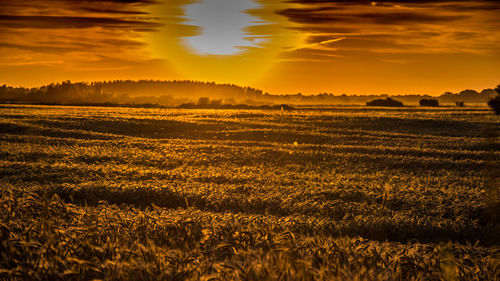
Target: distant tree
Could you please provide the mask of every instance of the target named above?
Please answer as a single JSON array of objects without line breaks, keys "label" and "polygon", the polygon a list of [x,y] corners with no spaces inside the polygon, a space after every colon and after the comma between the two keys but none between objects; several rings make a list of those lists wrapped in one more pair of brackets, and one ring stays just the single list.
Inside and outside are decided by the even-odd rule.
[{"label": "distant tree", "polygon": [[211,100],[210,99],[209,105],[212,107],[220,107],[222,103],[222,100],[220,99],[213,100],[215,99]]},{"label": "distant tree", "polygon": [[294,110],[295,108],[287,104],[283,104],[275,106],[275,107],[279,108],[278,107],[282,110]]},{"label": "distant tree", "polygon": [[494,98],[489,100],[488,105],[492,108],[496,115],[500,115],[500,85],[498,85],[496,89],[495,89],[498,95]]},{"label": "distant tree", "polygon": [[500,115],[500,95],[497,96],[489,101],[488,104],[493,110],[494,111],[496,115]]},{"label": "distant tree", "polygon": [[439,106],[439,101],[435,99],[421,99],[419,102],[420,105],[422,106],[426,106],[435,107]]},{"label": "distant tree", "polygon": [[196,108],[196,105],[194,103],[190,102],[188,103],[184,103],[178,106],[180,108],[185,108],[189,109]]},{"label": "distant tree", "polygon": [[200,106],[208,106],[210,102],[210,98],[208,97],[200,97],[198,100],[197,105]]},{"label": "distant tree", "polygon": [[378,99],[370,101],[365,104],[368,106],[372,106],[391,107],[403,107],[404,105],[403,103],[394,99],[390,98],[385,98],[387,99]]},{"label": "distant tree", "polygon": [[236,104],[236,102],[234,98],[227,98],[229,99],[224,99],[224,102],[222,103],[227,104]]}]

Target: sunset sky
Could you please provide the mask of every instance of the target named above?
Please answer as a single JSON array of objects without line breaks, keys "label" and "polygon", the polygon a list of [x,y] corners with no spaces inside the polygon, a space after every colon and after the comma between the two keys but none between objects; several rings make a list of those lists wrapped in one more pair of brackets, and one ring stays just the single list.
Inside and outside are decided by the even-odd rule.
[{"label": "sunset sky", "polygon": [[426,94],[437,95],[447,91],[458,91],[469,88],[478,90],[495,87],[500,81],[500,1],[369,1],[301,0],[291,1],[269,0],[86,0],[38,0],[10,1],[0,0],[0,84],[19,86],[34,86],[66,80],[85,81],[124,79],[198,80],[251,86],[276,94],[293,93],[314,94],[322,92],[354,94]]}]

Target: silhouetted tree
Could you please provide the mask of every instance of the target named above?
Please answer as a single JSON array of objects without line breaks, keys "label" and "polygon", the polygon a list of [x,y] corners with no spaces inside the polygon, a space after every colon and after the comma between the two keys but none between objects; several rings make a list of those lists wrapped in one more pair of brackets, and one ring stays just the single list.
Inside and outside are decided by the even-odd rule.
[{"label": "silhouetted tree", "polygon": [[206,106],[208,106],[210,102],[210,98],[208,97],[200,97],[198,100],[197,105],[201,107]]},{"label": "silhouetted tree", "polygon": [[500,115],[500,85],[498,85],[496,89],[497,95],[495,98],[489,100],[488,105],[492,108],[496,115]]},{"label": "silhouetted tree", "polygon": [[387,98],[385,99],[377,99],[366,103],[367,106],[372,106],[391,107],[401,107],[405,105],[402,102],[395,100],[391,98]]},{"label": "silhouetted tree", "polygon": [[209,105],[212,107],[216,107],[216,108],[221,106],[222,102],[222,100],[221,99],[218,99],[214,100],[210,100]]},{"label": "silhouetted tree", "polygon": [[439,104],[438,100],[434,99],[421,99],[419,102],[420,105],[423,106],[428,106],[435,107],[439,106]]}]

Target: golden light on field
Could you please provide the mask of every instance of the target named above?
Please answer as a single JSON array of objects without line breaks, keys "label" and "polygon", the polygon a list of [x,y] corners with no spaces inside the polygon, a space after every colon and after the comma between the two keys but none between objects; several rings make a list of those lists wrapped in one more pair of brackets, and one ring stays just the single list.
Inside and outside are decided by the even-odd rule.
[{"label": "golden light on field", "polygon": [[498,280],[498,216],[500,208],[495,181],[500,173],[493,162],[488,172],[489,160],[499,156],[495,142],[487,129],[497,128],[498,118],[483,107],[391,108],[368,110],[363,107],[310,108],[283,112],[279,110],[234,110],[27,105],[0,104],[0,280],[87,280],[94,277],[103,280],[182,280],[191,281],[217,279],[223,281],[302,280]]},{"label": "golden light on field", "polygon": [[500,83],[500,1],[486,0],[103,0],[0,0],[0,280],[218,280],[222,281],[305,280],[498,280],[500,265],[499,253],[500,209],[498,132]]}]

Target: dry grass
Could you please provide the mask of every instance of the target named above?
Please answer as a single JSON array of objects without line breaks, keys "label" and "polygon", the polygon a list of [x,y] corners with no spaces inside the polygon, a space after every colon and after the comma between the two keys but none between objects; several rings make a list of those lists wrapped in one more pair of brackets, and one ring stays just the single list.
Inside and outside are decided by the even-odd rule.
[{"label": "dry grass", "polygon": [[497,143],[498,119],[485,108],[391,109],[340,108],[283,112],[227,110],[185,110],[24,106],[0,106],[0,280],[19,280],[258,280],[498,280],[500,275],[498,239],[498,202]]}]

